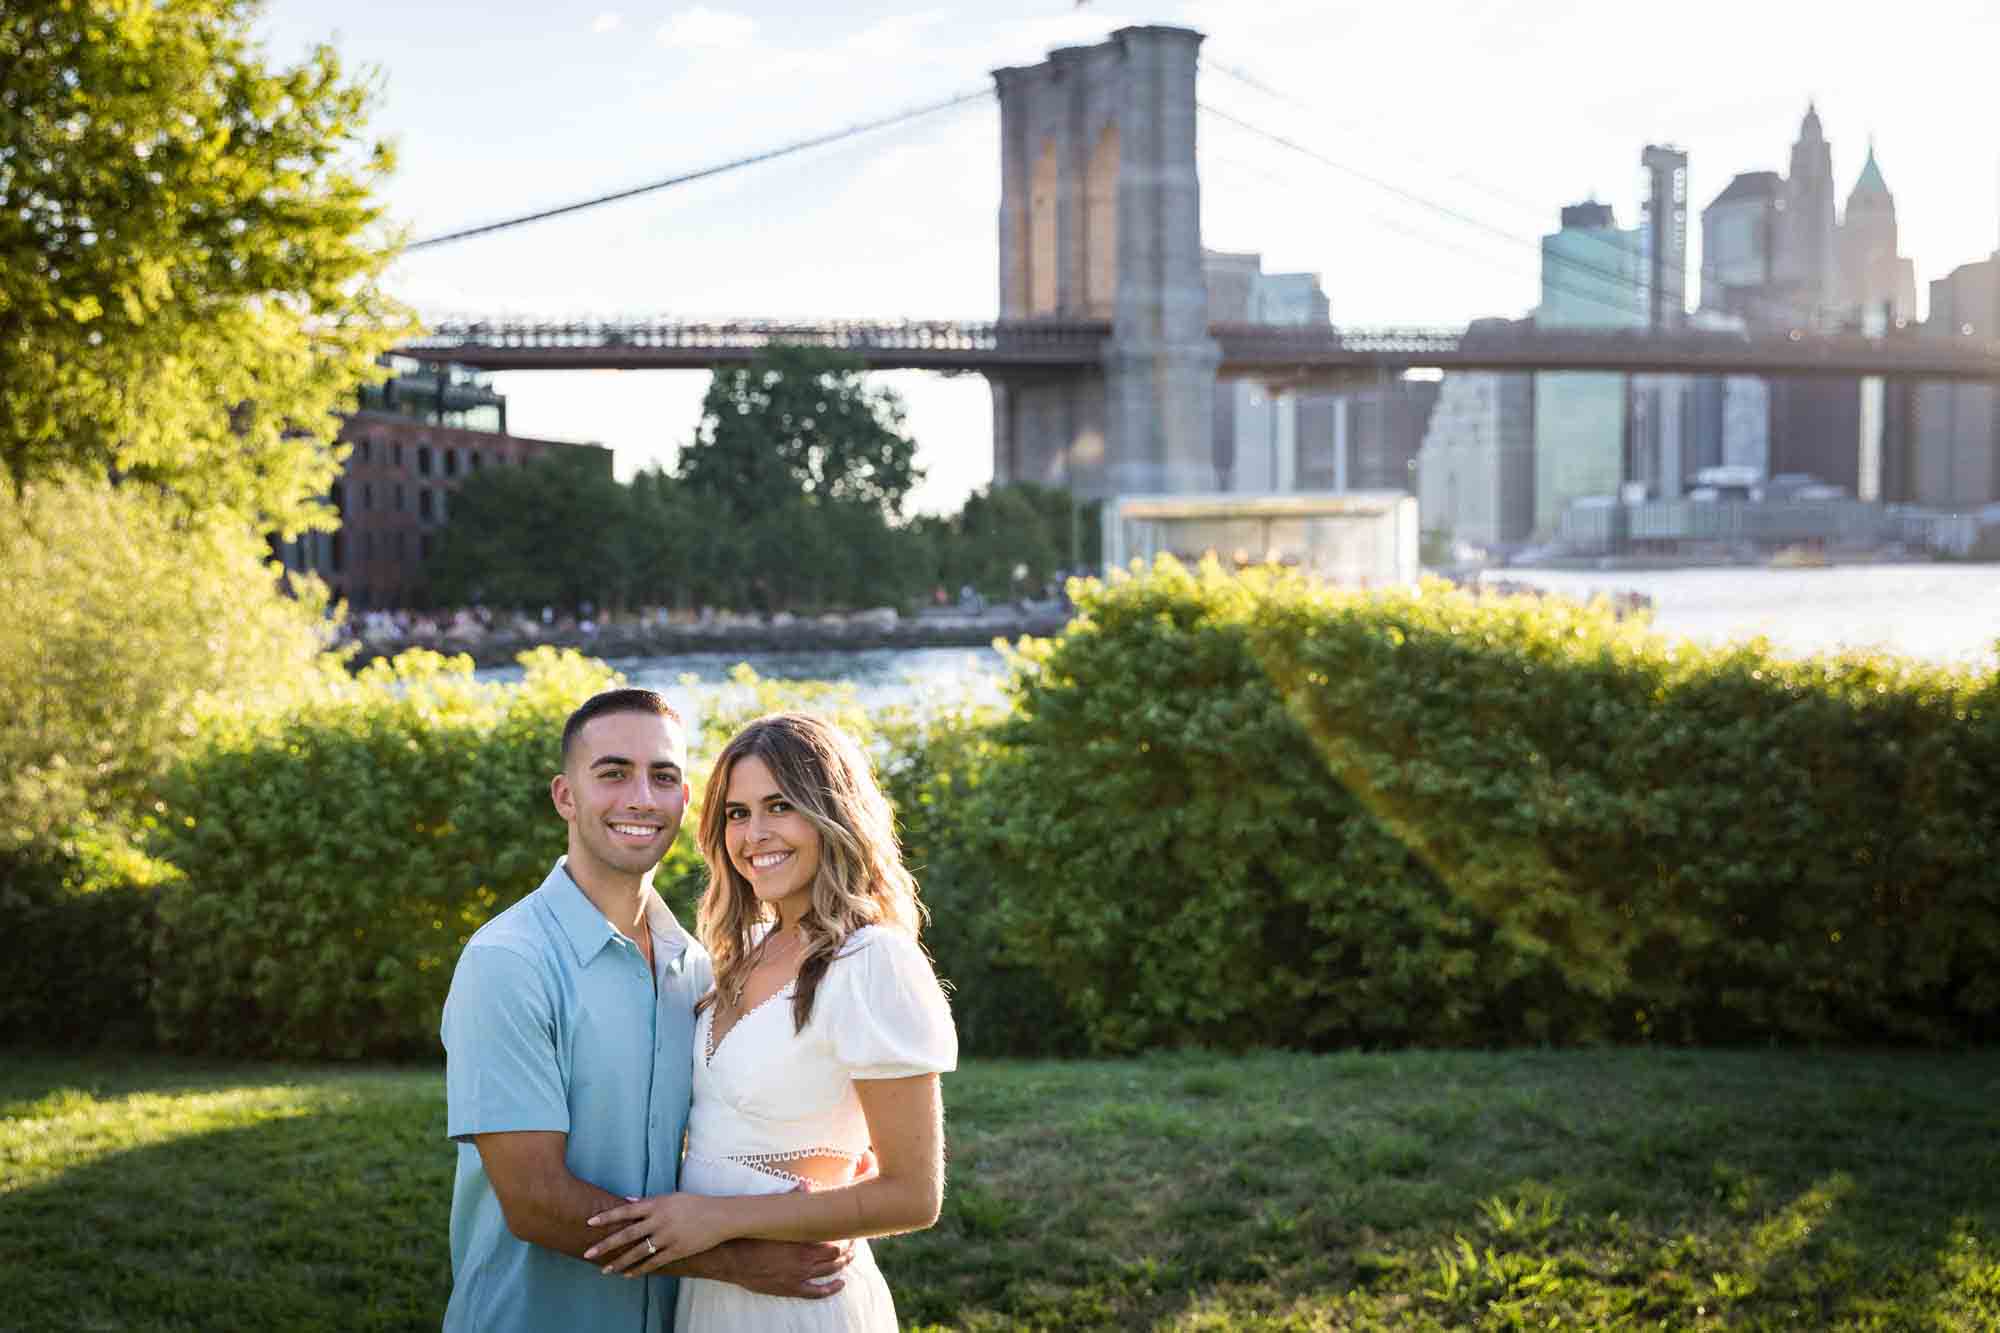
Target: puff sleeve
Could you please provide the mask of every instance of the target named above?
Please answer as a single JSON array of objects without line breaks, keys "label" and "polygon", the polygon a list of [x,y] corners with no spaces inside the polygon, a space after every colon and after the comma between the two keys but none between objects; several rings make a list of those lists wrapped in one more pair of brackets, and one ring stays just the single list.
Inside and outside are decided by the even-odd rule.
[{"label": "puff sleeve", "polygon": [[949,1007],[929,962],[915,941],[895,930],[873,926],[857,933],[836,958],[827,975],[837,1003],[830,1007],[831,1039],[836,1059],[853,1079],[886,1079],[952,1071],[956,1067],[957,1039]]}]

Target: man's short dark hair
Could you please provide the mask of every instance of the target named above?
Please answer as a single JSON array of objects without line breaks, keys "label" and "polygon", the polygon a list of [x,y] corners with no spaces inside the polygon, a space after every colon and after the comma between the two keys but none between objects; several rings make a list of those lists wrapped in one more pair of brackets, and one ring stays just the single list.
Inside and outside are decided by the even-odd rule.
[{"label": "man's short dark hair", "polygon": [[600,692],[592,696],[572,712],[563,728],[560,757],[562,766],[566,769],[575,738],[590,721],[598,717],[620,713],[649,713],[668,718],[685,735],[686,728],[683,719],[660,693],[647,688],[620,688]]}]

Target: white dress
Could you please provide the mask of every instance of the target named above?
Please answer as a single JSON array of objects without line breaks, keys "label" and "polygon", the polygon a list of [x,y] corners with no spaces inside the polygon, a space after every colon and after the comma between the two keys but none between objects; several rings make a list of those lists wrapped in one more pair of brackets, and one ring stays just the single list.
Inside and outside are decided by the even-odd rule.
[{"label": "white dress", "polygon": [[[800,1182],[787,1165],[812,1157],[860,1158],[870,1139],[853,1080],[905,1077],[954,1069],[958,1047],[949,1009],[926,957],[910,937],[889,927],[866,927],[853,934],[825,970],[805,1029],[794,1032],[791,983],[738,1019],[717,1044],[713,1039],[714,1005],[698,1019],[693,1061],[693,1101],[680,1188],[701,1195],[743,1195],[788,1192]],[[840,1293],[821,1300],[769,1297],[724,1282],[682,1279],[674,1328],[677,1333],[720,1333],[724,1330],[773,1330],[782,1333],[893,1333],[897,1326],[892,1298],[865,1241],[858,1241]]]}]

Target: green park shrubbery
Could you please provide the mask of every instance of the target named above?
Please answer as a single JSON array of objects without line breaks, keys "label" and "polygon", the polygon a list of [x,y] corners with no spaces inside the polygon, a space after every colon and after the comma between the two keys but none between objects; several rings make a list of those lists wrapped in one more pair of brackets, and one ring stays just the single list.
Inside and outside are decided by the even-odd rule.
[{"label": "green park shrubbery", "polygon": [[[874,751],[934,916],[926,940],[950,984],[967,1052],[1022,1055],[1201,1044],[1219,1048],[1598,1041],[1878,1040],[1952,1042],[1991,1036],[2000,1007],[2000,872],[1994,868],[2000,713],[1995,674],[1862,655],[1783,661],[1756,644],[1710,649],[1668,641],[1598,605],[1478,597],[1441,586],[1364,596],[1278,572],[1189,570],[1167,561],[1146,575],[1078,586],[1079,618],[1057,639],[1020,644],[1010,710],[931,700],[869,716],[845,688],[743,680],[706,718],[694,769],[748,716],[782,706],[832,712]],[[468,664],[415,653],[278,709],[215,717],[160,791],[151,888],[124,890],[133,867],[103,855],[70,877],[72,911],[49,937],[89,937],[121,916],[141,924],[149,947],[99,956],[83,981],[63,947],[14,958],[11,993],[34,992],[36,978],[109,999],[78,1004],[71,1026],[110,1032],[143,1001],[157,1039],[186,1050],[346,1057],[430,1052],[456,951],[476,926],[537,883],[563,842],[545,791],[564,714],[612,675],[586,658],[542,651],[518,686],[475,683]],[[703,874],[685,833],[659,880],[685,920]]]},{"label": "green park shrubbery", "polygon": [[145,1030],[144,970],[136,967],[154,887],[174,874],[140,850],[149,825],[158,821],[158,783],[172,766],[200,748],[207,719],[240,711],[280,709],[340,677],[338,662],[323,652],[324,588],[309,580],[281,587],[257,529],[232,515],[193,514],[149,488],[74,477],[0,486],[0,626],[0,740],[0,909],[11,943],[0,951],[0,1037],[66,1042]]},{"label": "green park shrubbery", "polygon": [[1064,636],[1031,649],[1017,709],[983,782],[992,875],[1016,956],[1037,959],[1103,1050],[1192,1042],[1230,1046],[1664,1039],[1962,1039],[1992,1033],[2000,1006],[2000,884],[1990,792],[2000,771],[2000,682],[1994,675],[1862,654],[1785,662],[1757,643],[1712,649],[1667,640],[1603,608],[1528,599],[1482,600],[1435,583],[1413,592],[1346,593],[1278,572],[1236,576],[1164,563],[1149,576],[1093,588]]},{"label": "green park shrubbery", "polygon": [[584,658],[543,649],[526,656],[526,677],[517,687],[475,682],[470,662],[420,650],[368,666],[350,685],[283,713],[217,724],[206,747],[169,777],[154,850],[183,876],[159,893],[150,952],[152,1012],[160,1041],[174,1049],[347,1058],[432,1052],[452,967],[466,937],[493,913],[535,886],[563,847],[562,826],[550,810],[546,784],[557,765],[561,725],[574,704],[610,681],[610,673]]}]

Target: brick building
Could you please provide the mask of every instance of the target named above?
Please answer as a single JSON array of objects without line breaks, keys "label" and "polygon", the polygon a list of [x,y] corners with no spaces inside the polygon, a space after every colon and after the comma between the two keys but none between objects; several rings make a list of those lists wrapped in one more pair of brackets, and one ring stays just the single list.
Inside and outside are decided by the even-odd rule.
[{"label": "brick building", "polygon": [[506,403],[485,375],[454,366],[431,366],[408,358],[392,357],[392,378],[363,392],[359,409],[343,423],[339,438],[350,447],[349,458],[327,497],[342,518],[337,532],[309,534],[291,543],[274,543],[274,553],[288,569],[316,572],[354,610],[426,606],[429,600],[424,570],[450,517],[450,495],[468,477],[485,468],[519,466],[559,450],[586,450],[600,456],[606,472],[611,469],[612,452],[604,447],[515,436],[506,431]]}]

